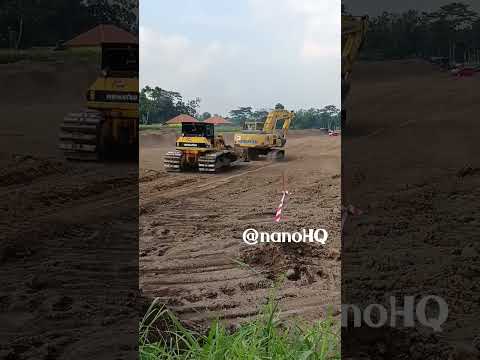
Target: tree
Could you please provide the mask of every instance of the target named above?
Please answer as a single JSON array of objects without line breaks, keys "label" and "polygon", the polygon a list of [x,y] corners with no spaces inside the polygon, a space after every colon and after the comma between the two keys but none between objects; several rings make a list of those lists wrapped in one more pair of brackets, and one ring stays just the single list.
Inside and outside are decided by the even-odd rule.
[{"label": "tree", "polygon": [[65,41],[99,24],[113,24],[133,33],[138,33],[138,21],[137,16],[138,0],[132,0],[20,0],[3,0],[0,9],[0,47],[6,47],[27,48],[33,46],[48,46],[55,45],[60,41]]},{"label": "tree", "polygon": [[448,57],[451,59],[456,60],[456,43],[463,41],[458,37],[459,33],[463,33],[465,29],[472,29],[473,24],[478,18],[478,14],[470,9],[470,5],[455,2],[442,6],[438,11],[428,14],[427,17],[431,23],[432,27],[445,33],[448,40],[448,50],[449,52]]},{"label": "tree", "polygon": [[452,60],[463,61],[471,56],[471,51],[478,59],[478,50],[480,43],[478,35],[480,28],[480,23],[477,13],[471,9],[469,5],[459,2],[454,2],[440,7],[437,11],[420,13],[414,10],[409,10],[399,14],[385,12],[379,16],[370,18],[368,32],[366,38],[365,46],[362,51],[361,56],[365,58],[376,59],[388,59],[403,58],[415,56],[426,57],[446,57]]},{"label": "tree", "polygon": [[293,122],[293,128],[297,129],[301,129],[314,128],[321,129],[319,128],[334,130],[340,128],[340,110],[336,106],[332,105],[328,105],[321,109],[311,108],[307,110],[301,109],[295,112],[295,118]]},{"label": "tree", "polygon": [[138,8],[138,0],[86,0],[86,4],[92,17],[96,20],[97,24],[101,24],[105,23],[112,24],[134,33],[138,33],[138,20],[135,12]]},{"label": "tree", "polygon": [[280,103],[277,103],[275,106],[276,111],[277,110],[282,110],[286,108]]},{"label": "tree", "polygon": [[266,119],[268,115],[268,111],[264,109],[260,110],[257,110],[252,113],[252,119],[257,122],[264,122]]},{"label": "tree", "polygon": [[243,126],[246,120],[247,121],[252,115],[252,107],[239,107],[239,108],[235,110],[231,110],[229,113],[230,117],[231,118],[233,123],[239,125]]},{"label": "tree", "polygon": [[193,100],[185,101],[180,93],[166,90],[157,87],[153,88],[146,86],[140,91],[140,101],[139,105],[140,119],[143,123],[163,123],[180,114],[187,114],[196,118],[198,109],[201,99],[197,98]]},{"label": "tree", "polygon": [[209,112],[205,112],[198,117],[198,118],[200,121],[204,121],[212,117],[212,116]]}]

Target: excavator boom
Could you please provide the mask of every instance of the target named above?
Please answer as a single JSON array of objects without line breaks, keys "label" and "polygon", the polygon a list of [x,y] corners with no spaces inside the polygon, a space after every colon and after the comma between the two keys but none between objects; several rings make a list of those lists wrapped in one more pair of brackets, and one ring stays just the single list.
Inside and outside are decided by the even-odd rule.
[{"label": "excavator boom", "polygon": [[342,31],[341,35],[342,45],[342,52],[341,57],[342,61],[341,68],[341,88],[342,110],[342,128],[346,121],[346,113],[344,108],[344,104],[350,89],[350,75],[353,69],[353,65],[357,58],[366,37],[368,26],[368,16],[357,17],[359,16],[342,15],[341,23]]},{"label": "excavator boom", "polygon": [[365,39],[368,27],[368,17],[357,17],[346,15],[342,15],[342,34],[341,32],[342,40],[342,77],[351,73],[355,61]]}]

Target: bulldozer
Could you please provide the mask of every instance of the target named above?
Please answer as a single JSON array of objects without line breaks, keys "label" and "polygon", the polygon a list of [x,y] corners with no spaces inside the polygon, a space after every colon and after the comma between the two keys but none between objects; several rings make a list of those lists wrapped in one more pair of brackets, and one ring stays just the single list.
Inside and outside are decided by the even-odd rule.
[{"label": "bulldozer", "polygon": [[283,160],[285,156],[285,152],[284,147],[286,143],[286,138],[288,130],[294,118],[294,112],[283,109],[275,109],[268,114],[264,123],[254,122],[245,122],[242,132],[234,134],[234,150],[245,162],[258,160],[259,156],[267,156],[267,158],[275,160]]},{"label": "bulldozer", "polygon": [[101,74],[89,88],[86,93],[86,109],[78,112],[73,112],[65,116],[60,126],[59,139],[59,146],[68,160],[89,160],[97,161],[121,154],[122,159],[128,157],[137,158],[138,151],[139,81],[138,44],[104,43],[101,46]]},{"label": "bulldozer", "polygon": [[215,129],[213,124],[198,122],[183,122],[181,126],[181,135],[176,138],[176,146],[175,151],[167,152],[164,158],[164,167],[167,172],[177,172],[187,170],[197,170],[200,172],[206,172],[213,173],[229,166],[238,159],[231,146],[227,145],[222,135],[215,136]]},{"label": "bulldozer", "polygon": [[342,43],[341,64],[341,96],[342,104],[341,117],[342,129],[346,125],[347,117],[344,105],[350,90],[351,85],[350,81],[350,77],[353,69],[353,65],[364,43],[367,34],[368,26],[368,16],[360,16],[342,15],[341,22],[341,39]]}]

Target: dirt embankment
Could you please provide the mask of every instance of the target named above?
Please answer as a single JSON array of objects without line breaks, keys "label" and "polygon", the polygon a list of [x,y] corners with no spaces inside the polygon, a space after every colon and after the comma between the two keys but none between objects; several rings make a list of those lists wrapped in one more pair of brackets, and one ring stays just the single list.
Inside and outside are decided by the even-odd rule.
[{"label": "dirt embankment", "polygon": [[[235,324],[256,314],[277,282],[289,269],[292,276],[280,285],[277,293],[283,316],[299,316],[310,321],[325,317],[329,306],[333,307],[334,316],[339,314],[340,292],[340,139],[311,132],[292,132],[288,135],[287,162],[273,163],[265,160],[240,164],[220,174],[166,173],[163,169],[163,154],[174,146],[174,136],[149,135],[141,140],[140,191],[140,281],[143,292],[149,296],[158,296],[185,320],[202,326],[208,324],[208,320],[219,317]],[[242,231],[252,227],[260,231],[297,231],[303,228],[326,228],[330,235],[326,246],[305,244],[247,246],[242,241]],[[282,177],[285,172],[290,193],[284,221],[277,225],[273,220],[275,209],[281,199]]]}]

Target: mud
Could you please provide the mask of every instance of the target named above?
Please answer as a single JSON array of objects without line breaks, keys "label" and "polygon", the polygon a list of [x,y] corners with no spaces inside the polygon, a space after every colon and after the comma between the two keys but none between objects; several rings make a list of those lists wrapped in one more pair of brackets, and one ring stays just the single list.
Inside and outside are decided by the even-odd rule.
[{"label": "mud", "polygon": [[[147,297],[158,297],[191,326],[206,326],[212,318],[221,318],[233,326],[256,315],[275,287],[283,317],[300,317],[309,321],[321,319],[330,311],[338,318],[340,302],[340,138],[307,131],[291,131],[289,135],[286,152],[286,162],[269,162],[265,160],[239,164],[219,174],[167,173],[163,171],[163,155],[174,146],[175,138],[173,134],[159,133],[140,136],[140,286]],[[273,244],[253,246],[245,245],[242,240],[243,231],[252,227],[260,231],[297,231],[303,228],[326,228],[330,234],[327,244]],[[282,223],[274,224],[273,217],[281,197],[283,172],[286,177],[290,194]],[[291,280],[284,277],[289,270],[295,272]],[[231,143],[233,134],[226,133],[226,142]]]}]

